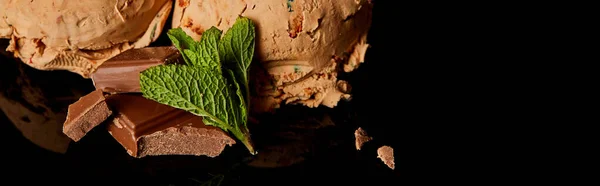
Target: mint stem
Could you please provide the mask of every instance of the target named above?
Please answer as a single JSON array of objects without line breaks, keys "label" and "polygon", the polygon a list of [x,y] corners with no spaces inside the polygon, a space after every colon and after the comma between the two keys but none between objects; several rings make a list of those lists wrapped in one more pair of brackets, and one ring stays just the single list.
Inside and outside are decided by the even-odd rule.
[{"label": "mint stem", "polygon": [[256,152],[253,147],[252,142],[249,137],[249,134],[245,134],[245,136],[243,138],[242,142],[246,147],[252,155],[256,155],[257,154],[257,150]]}]

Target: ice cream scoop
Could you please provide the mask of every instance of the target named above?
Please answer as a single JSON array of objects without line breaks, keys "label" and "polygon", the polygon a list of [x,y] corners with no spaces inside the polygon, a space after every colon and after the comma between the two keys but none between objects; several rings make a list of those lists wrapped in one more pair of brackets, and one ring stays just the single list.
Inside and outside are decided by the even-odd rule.
[{"label": "ice cream scoop", "polygon": [[262,76],[259,69],[253,71],[254,78],[250,78],[257,86],[252,100],[253,111],[271,111],[282,103],[295,103],[313,107],[321,105],[335,107],[341,98],[349,98],[349,85],[344,81],[337,79],[337,73],[341,71],[349,72],[355,69],[364,59],[367,47],[366,38],[371,22],[372,5],[370,1],[364,0],[323,0],[319,1],[299,0],[223,0],[217,1],[195,0],[176,0],[174,9],[172,27],[180,27],[194,39],[199,40],[203,32],[213,26],[223,30],[228,30],[233,24],[238,16],[248,17],[255,22],[257,34],[255,56],[265,69]]},{"label": "ice cream scoop", "polygon": [[7,38],[11,39],[7,50],[11,52],[25,63],[37,69],[44,70],[68,70],[79,74],[87,78],[100,65],[108,59],[128,49],[145,47],[158,38],[172,8],[172,0],[107,0],[103,1],[91,0],[65,1],[61,0],[49,1],[24,1],[0,0],[0,38]]}]

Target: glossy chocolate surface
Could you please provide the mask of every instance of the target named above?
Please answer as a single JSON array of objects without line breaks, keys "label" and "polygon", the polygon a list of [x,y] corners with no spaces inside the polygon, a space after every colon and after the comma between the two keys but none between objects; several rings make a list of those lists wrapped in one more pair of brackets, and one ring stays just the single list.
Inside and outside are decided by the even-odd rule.
[{"label": "glossy chocolate surface", "polygon": [[106,120],[112,113],[107,106],[104,95],[100,90],[96,90],[82,97],[77,101],[69,106],[68,109],[67,117],[63,125],[63,133],[76,142],[86,135],[86,133]]},{"label": "glossy chocolate surface", "polygon": [[176,48],[172,46],[167,46],[165,47],[148,47],[137,49],[132,49],[118,55],[103,63],[91,76],[95,87],[105,92],[115,93],[130,92],[140,92],[139,76],[140,72],[153,66],[164,64],[179,63],[181,58],[181,56]]},{"label": "glossy chocolate surface", "polygon": [[[221,152],[226,144],[232,145],[236,142],[219,128],[205,125],[202,121],[202,117],[194,115],[186,111],[165,105],[159,103],[145,98],[140,94],[116,94],[108,97],[107,101],[116,113],[113,119],[109,123],[108,129],[111,134],[127,151],[131,156],[138,157],[149,155],[176,154],[186,154],[216,156]],[[161,147],[155,143],[163,143],[169,148]],[[173,138],[178,138],[175,142],[171,144]],[[192,140],[192,142],[184,143],[187,140]]]}]

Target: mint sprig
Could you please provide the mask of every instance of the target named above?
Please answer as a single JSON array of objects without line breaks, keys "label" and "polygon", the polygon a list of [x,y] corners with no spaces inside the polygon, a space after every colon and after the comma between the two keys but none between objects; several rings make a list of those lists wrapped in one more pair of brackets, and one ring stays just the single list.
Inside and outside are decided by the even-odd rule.
[{"label": "mint sprig", "polygon": [[247,127],[249,103],[248,94],[249,90],[248,83],[249,66],[252,60],[254,49],[255,27],[250,19],[243,17],[239,17],[231,28],[221,37],[222,32],[216,27],[212,27],[204,32],[199,42],[195,41],[180,28],[171,29],[167,33],[172,42],[182,55],[187,65],[161,65],[152,67],[140,73],[140,83],[143,96],[149,99],[184,110],[203,117],[206,124],[218,127],[232,134],[246,146],[251,154],[256,154],[251,141],[249,131]]}]

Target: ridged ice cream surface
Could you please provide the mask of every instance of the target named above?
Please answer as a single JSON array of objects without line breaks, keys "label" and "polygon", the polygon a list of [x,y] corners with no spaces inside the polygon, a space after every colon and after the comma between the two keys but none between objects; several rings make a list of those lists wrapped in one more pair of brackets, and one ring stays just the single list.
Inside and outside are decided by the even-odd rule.
[{"label": "ridged ice cream surface", "polygon": [[82,0],[72,1],[60,0],[46,1],[0,0],[0,38],[6,38],[11,39],[8,51],[12,52],[25,63],[35,68],[43,70],[68,70],[87,77],[104,61],[128,49],[148,46],[151,42],[157,39],[172,9],[172,0]]}]

